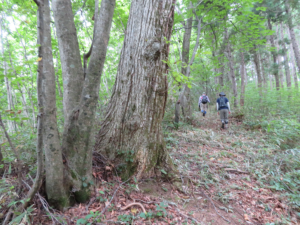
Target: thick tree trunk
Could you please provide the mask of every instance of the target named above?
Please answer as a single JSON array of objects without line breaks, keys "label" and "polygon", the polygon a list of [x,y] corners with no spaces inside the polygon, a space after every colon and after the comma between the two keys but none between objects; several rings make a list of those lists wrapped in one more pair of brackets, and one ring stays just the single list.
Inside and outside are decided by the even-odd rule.
[{"label": "thick tree trunk", "polygon": [[[272,67],[274,78],[275,76],[276,88],[278,90],[280,90],[280,84],[278,70],[279,69],[278,66],[277,53],[277,49],[275,45],[274,36],[275,35],[271,35],[270,38],[271,45],[273,49],[272,51],[273,63],[273,69]],[[272,20],[268,19],[268,27],[271,31],[272,30],[272,26],[271,21]]]},{"label": "thick tree trunk", "polygon": [[[96,116],[96,110],[99,94],[100,80],[104,65],[110,33],[115,4],[115,0],[102,0],[101,3],[100,13],[95,15],[96,25],[90,61],[87,70],[80,101],[80,104],[74,108],[69,119],[65,124],[66,129],[64,130],[63,141],[63,152],[68,161],[68,166],[72,176],[72,189],[78,202],[84,202],[88,199],[90,194],[89,192],[92,181],[92,152],[95,144],[94,127]],[[96,0],[96,4],[100,3]]]},{"label": "thick tree trunk", "polygon": [[244,106],[244,102],[245,90],[245,76],[246,78],[245,72],[245,68],[244,53],[242,52],[240,53],[241,57],[241,69],[240,67],[241,71],[240,70],[241,78],[241,89],[240,104],[242,106]]},{"label": "thick tree trunk", "polygon": [[164,115],[168,92],[167,79],[168,65],[162,61],[168,61],[169,45],[173,23],[175,0],[157,0],[149,1],[133,0],[131,4],[130,14],[128,24],[113,92],[104,121],[99,132],[96,146],[97,150],[102,152],[118,169],[123,171],[121,176],[128,177],[135,174],[138,179],[144,177],[151,176],[155,172],[166,173],[170,176],[174,174],[175,168],[166,148],[163,136],[161,123]]},{"label": "thick tree trunk", "polygon": [[77,34],[74,22],[72,9],[72,5],[70,0],[52,0],[52,8],[54,13],[54,17],[59,47],[63,78],[63,88],[64,90],[63,95],[64,115],[65,121],[68,121],[68,117],[74,108],[79,104],[84,78],[83,71],[79,49],[79,45],[77,37]]},{"label": "thick tree trunk", "polygon": [[292,16],[290,12],[290,8],[288,0],[286,2],[285,0],[285,5],[286,13],[288,17],[288,26],[290,35],[293,48],[296,62],[298,68],[299,74],[300,72],[300,53],[299,48],[295,35],[294,31],[293,26]]}]

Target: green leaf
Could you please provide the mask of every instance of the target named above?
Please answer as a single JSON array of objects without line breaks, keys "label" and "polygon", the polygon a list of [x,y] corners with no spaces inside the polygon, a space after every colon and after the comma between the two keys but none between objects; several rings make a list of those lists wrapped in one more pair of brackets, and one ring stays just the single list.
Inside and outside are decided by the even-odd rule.
[{"label": "green leaf", "polygon": [[83,182],[83,187],[87,187],[88,186],[87,183]]},{"label": "green leaf", "polygon": [[9,167],[8,174],[11,174],[11,164],[10,162]]},{"label": "green leaf", "polygon": [[161,172],[165,174],[167,174],[167,172],[163,169],[161,169]]},{"label": "green leaf", "polygon": [[146,217],[147,217],[145,213],[144,212],[139,214],[139,216],[142,218],[146,219]]}]

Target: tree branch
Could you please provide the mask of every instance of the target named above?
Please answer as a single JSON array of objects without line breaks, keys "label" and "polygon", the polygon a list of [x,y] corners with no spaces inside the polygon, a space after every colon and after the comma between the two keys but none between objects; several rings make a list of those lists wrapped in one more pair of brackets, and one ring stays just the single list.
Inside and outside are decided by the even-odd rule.
[{"label": "tree branch", "polygon": [[87,67],[87,61],[88,59],[91,55],[93,47],[93,45],[95,37],[95,31],[98,21],[99,23],[99,18],[98,14],[99,10],[99,0],[95,0],[95,11],[94,15],[95,15],[94,21],[95,21],[94,23],[93,38],[89,51],[85,54],[84,55],[83,60],[84,58],[84,78],[86,77]]},{"label": "tree branch", "polygon": [[[76,15],[76,14],[84,8],[87,1],[88,0],[85,0],[81,8],[79,8],[74,14],[74,18]],[[36,0],[34,0],[34,1],[35,1]]]},{"label": "tree branch", "polygon": [[36,4],[38,7],[42,4],[41,0],[33,0]]}]

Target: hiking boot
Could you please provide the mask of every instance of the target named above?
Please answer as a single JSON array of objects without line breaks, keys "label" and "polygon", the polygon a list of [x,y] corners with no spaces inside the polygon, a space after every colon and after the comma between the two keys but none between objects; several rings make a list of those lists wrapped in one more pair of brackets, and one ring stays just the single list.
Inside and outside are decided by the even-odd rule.
[{"label": "hiking boot", "polygon": [[222,127],[220,128],[225,129],[225,126],[224,125],[226,124],[222,123]]}]

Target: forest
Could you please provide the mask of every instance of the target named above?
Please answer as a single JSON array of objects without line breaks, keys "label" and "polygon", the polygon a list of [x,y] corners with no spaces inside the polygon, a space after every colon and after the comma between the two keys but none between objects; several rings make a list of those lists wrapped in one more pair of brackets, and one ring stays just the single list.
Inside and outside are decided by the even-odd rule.
[{"label": "forest", "polygon": [[0,0],[0,166],[0,223],[4,225],[55,224],[75,225],[110,224],[194,224],[206,225],[241,224],[260,224],[267,225],[300,224],[300,15],[300,3],[296,0]]}]

